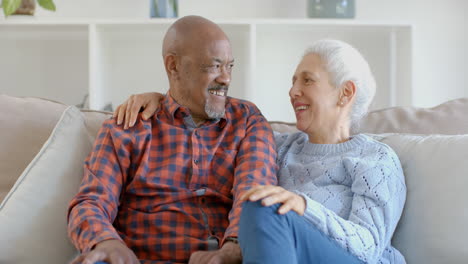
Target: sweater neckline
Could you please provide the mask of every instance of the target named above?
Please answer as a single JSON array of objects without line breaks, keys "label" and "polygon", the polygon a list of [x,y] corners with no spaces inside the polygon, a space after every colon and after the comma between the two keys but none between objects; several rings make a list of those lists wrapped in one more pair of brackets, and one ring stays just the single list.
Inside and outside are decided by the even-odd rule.
[{"label": "sweater neckline", "polygon": [[353,135],[350,140],[342,143],[334,144],[318,144],[309,142],[308,139],[305,142],[303,148],[303,152],[310,154],[332,154],[343,153],[358,147],[368,140],[364,134],[359,134],[357,135]]}]

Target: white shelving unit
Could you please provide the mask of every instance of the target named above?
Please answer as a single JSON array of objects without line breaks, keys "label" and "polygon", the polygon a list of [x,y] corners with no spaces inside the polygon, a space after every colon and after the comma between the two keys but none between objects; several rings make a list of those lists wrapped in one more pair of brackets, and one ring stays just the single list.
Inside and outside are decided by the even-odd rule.
[{"label": "white shelving unit", "polygon": [[[85,95],[89,93],[89,104],[91,109],[102,109],[109,104],[115,107],[131,94],[150,91],[166,92],[168,86],[161,55],[162,39],[167,29],[174,20],[168,19],[146,20],[96,20],[76,21],[26,20],[22,21],[8,20],[0,22],[0,93],[18,96],[37,96],[74,104],[81,103]],[[230,37],[236,62],[230,92],[231,96],[246,99],[255,102],[269,120],[295,121],[294,115],[289,103],[288,92],[295,67],[307,46],[314,41],[323,38],[334,38],[346,41],[358,48],[368,60],[374,72],[378,85],[378,90],[372,109],[411,104],[412,26],[405,24],[374,24],[358,23],[347,20],[275,20],[248,20],[216,21]]]}]

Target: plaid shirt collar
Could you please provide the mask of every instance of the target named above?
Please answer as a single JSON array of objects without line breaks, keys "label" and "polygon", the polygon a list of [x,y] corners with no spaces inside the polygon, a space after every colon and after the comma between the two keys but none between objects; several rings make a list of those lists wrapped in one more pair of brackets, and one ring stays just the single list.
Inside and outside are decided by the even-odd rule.
[{"label": "plaid shirt collar", "polygon": [[[167,93],[164,98],[161,102],[161,107],[163,111],[164,109],[173,123],[177,119],[183,119],[188,121],[190,126],[196,127],[195,123],[192,119],[190,109],[181,105],[175,101],[173,97],[168,93]],[[229,98],[227,98],[226,108],[226,112],[224,116],[219,119],[214,119],[208,120],[202,125],[206,125],[208,121],[209,124],[218,123],[222,128],[227,123],[227,117],[228,107],[230,104]]]}]

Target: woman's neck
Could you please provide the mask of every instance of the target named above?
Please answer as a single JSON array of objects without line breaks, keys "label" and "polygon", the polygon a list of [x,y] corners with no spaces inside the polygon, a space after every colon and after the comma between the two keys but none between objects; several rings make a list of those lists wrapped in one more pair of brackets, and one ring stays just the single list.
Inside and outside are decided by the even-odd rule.
[{"label": "woman's neck", "polygon": [[309,142],[316,144],[337,144],[345,142],[349,140],[350,138],[350,130],[349,126],[341,126],[334,129],[325,129],[316,131],[312,131],[307,133],[309,137]]}]

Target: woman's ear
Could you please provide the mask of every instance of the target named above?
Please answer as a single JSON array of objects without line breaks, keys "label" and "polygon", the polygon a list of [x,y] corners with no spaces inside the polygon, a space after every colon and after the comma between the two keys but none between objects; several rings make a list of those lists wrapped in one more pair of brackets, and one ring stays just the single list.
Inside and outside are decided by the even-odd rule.
[{"label": "woman's ear", "polygon": [[352,101],[356,93],[356,87],[353,81],[346,81],[342,86],[341,92],[340,99],[338,103],[341,107],[342,106],[346,105]]},{"label": "woman's ear", "polygon": [[168,53],[164,58],[164,63],[166,71],[168,75],[169,79],[178,79],[179,75],[178,76],[179,71],[178,64],[178,56],[172,53]]}]

